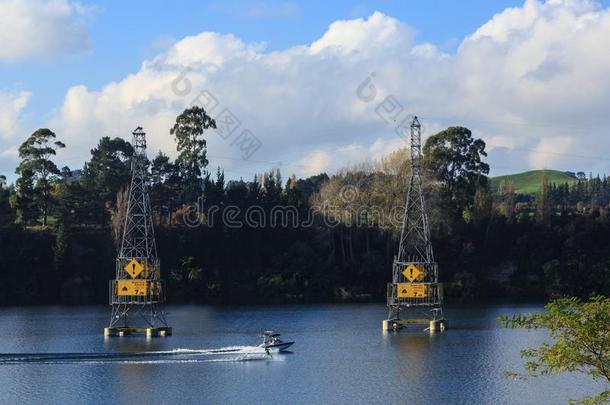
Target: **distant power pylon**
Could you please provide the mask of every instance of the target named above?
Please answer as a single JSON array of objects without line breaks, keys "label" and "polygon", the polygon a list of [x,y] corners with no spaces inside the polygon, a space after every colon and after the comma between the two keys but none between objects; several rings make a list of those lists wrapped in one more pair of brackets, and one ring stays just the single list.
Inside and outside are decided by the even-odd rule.
[{"label": "distant power pylon", "polygon": [[164,314],[158,306],[164,302],[164,285],[160,277],[160,263],[157,254],[148,189],[148,179],[146,149],[146,138],[142,128],[138,127],[132,132],[134,151],[131,164],[132,175],[125,217],[121,247],[116,260],[116,278],[110,281],[110,303],[112,311],[109,327],[104,332],[106,336],[125,335],[138,332],[144,332],[149,336],[162,336],[171,334],[171,329],[167,324]]},{"label": "distant power pylon", "polygon": [[422,158],[421,147],[421,126],[418,118],[414,117],[410,127],[411,167],[398,253],[394,259],[392,271],[392,283],[388,283],[387,296],[387,304],[389,308],[389,314],[388,319],[383,321],[383,329],[387,330],[401,327],[411,323],[429,323],[430,331],[444,330],[445,324],[442,312],[442,285],[438,283],[438,267],[434,259],[421,175]]}]

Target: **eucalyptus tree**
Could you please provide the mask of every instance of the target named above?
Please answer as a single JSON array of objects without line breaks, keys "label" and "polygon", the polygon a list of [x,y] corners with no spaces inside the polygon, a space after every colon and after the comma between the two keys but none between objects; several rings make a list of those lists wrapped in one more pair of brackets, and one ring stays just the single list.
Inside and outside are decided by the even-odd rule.
[{"label": "eucalyptus tree", "polygon": [[56,134],[47,128],[41,128],[36,131],[22,143],[18,150],[19,156],[22,160],[16,169],[16,173],[20,175],[17,181],[17,188],[18,196],[16,205],[21,219],[26,223],[36,219],[38,213],[42,215],[43,225],[47,225],[48,216],[53,202],[52,192],[54,183],[62,173],[57,166],[51,159],[55,156],[58,149],[66,148],[64,144],[56,139]]},{"label": "eucalyptus tree", "polygon": [[205,130],[212,128],[216,128],[216,121],[207,114],[204,108],[198,106],[194,106],[184,110],[176,119],[174,126],[170,130],[170,134],[173,135],[177,143],[177,147],[178,155],[177,162],[180,168],[185,188],[183,195],[184,202],[190,202],[194,200],[201,189],[201,177],[208,163],[207,156],[207,144],[204,134]]},{"label": "eucalyptus tree", "polygon": [[427,139],[423,148],[424,163],[429,172],[442,184],[446,194],[456,205],[459,210],[473,203],[474,198],[477,188],[487,186],[487,175],[490,169],[489,165],[482,160],[488,155],[485,150],[486,144],[482,139],[474,139],[470,130],[463,127],[450,127]]}]

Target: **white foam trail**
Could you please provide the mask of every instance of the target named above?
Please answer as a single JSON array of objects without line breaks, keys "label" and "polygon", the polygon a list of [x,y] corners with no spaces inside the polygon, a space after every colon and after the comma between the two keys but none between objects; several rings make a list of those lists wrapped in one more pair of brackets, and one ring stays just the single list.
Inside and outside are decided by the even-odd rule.
[{"label": "white foam trail", "polygon": [[[180,348],[163,351],[133,352],[98,353],[15,353],[14,355],[6,354],[0,358],[0,365],[31,364],[109,364],[113,363],[128,364],[151,364],[174,363],[205,362],[228,362],[258,360],[269,360],[273,358],[262,348],[257,346],[230,346],[214,349],[198,349]],[[219,356],[213,360],[193,359],[163,359],[147,360],[135,359],[141,357],[154,357],[157,356]]]},{"label": "white foam trail", "polygon": [[75,362],[73,361],[47,361],[37,362],[37,364],[52,365],[64,365],[68,364],[89,365],[127,364],[133,365],[150,364],[175,364],[198,363],[240,362],[251,361],[272,361],[275,359],[265,354],[261,355],[259,354],[255,355],[252,354],[246,355],[222,358],[208,359],[170,359],[148,360],[114,360],[110,359],[102,360],[88,360]]}]

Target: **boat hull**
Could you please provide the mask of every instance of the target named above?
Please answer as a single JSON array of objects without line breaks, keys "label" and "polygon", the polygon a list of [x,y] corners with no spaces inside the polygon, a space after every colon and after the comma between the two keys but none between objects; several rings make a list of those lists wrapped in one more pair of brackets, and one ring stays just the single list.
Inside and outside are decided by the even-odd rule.
[{"label": "boat hull", "polygon": [[280,343],[272,344],[261,346],[266,349],[273,350],[284,351],[294,344],[294,342],[282,342]]}]

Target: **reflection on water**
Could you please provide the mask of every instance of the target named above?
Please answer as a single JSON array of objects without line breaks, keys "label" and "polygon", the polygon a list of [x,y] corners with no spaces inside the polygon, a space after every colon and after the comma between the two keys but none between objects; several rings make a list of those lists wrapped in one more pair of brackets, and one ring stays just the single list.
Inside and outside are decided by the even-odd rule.
[{"label": "reflection on water", "polygon": [[[108,319],[108,308],[102,307],[60,308],[0,308],[0,403],[176,403],[323,403],[327,404],[368,403],[566,403],[567,399],[598,393],[603,387],[579,375],[540,378],[529,382],[507,380],[503,375],[504,370],[519,370],[522,363],[518,353],[522,347],[539,345],[545,338],[544,331],[502,330],[495,321],[498,315],[539,310],[539,307],[516,306],[457,307],[445,309],[449,330],[444,333],[431,335],[419,327],[383,334],[380,327],[387,310],[383,305],[319,305],[309,306],[217,308],[202,306],[171,307],[170,319],[175,335],[165,338],[132,337],[104,339],[101,332]],[[273,328],[295,342],[293,354],[275,354],[271,357],[252,345],[258,344],[258,332]]]}]

